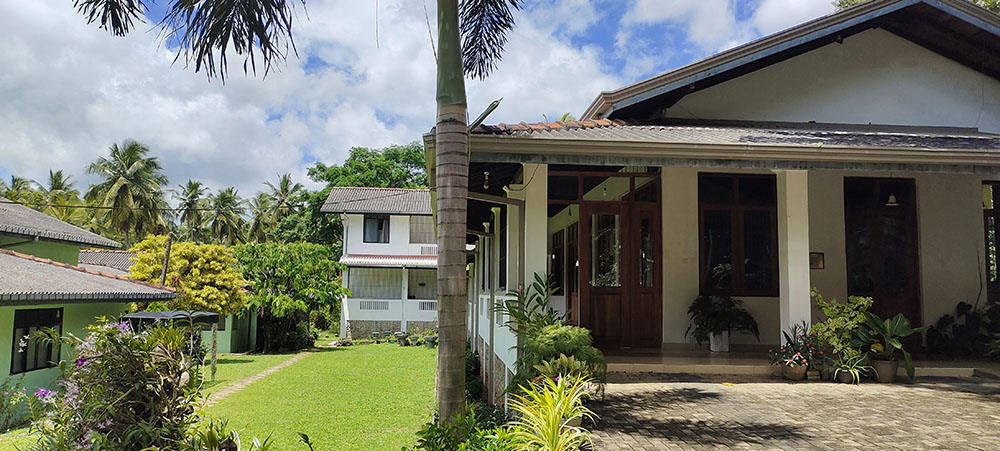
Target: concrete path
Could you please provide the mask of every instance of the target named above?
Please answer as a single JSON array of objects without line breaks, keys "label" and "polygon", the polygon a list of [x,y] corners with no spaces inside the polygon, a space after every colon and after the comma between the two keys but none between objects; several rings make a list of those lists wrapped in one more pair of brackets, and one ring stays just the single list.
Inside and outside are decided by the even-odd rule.
[{"label": "concrete path", "polygon": [[295,363],[314,352],[310,350],[298,354],[291,358],[260,372],[238,381],[223,388],[209,395],[206,400],[205,405],[206,408],[213,405],[253,383],[263,378]]},{"label": "concrete path", "polygon": [[821,382],[787,382],[777,377],[757,376],[721,376],[641,374],[611,374],[605,401],[594,402],[593,410],[601,417],[591,426],[596,450],[749,449],[901,449],[1000,449],[1000,381],[980,378],[924,378],[913,384],[890,384],[864,383],[859,386]]}]

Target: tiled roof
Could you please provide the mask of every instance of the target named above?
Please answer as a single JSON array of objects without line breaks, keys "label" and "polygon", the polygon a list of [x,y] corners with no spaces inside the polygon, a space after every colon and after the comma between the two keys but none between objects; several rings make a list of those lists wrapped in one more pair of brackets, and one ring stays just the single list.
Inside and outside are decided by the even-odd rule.
[{"label": "tiled roof", "polygon": [[173,289],[161,286],[129,279],[125,277],[87,269],[0,248],[0,303],[79,302],[99,302],[116,301],[121,302],[163,300],[173,298],[177,296]]},{"label": "tiled roof", "polygon": [[320,211],[332,213],[374,213],[408,215],[431,215],[430,192],[426,189],[376,188],[361,187],[334,187]]},{"label": "tiled roof", "polygon": [[346,255],[341,258],[340,262],[346,266],[365,267],[396,267],[425,268],[437,268],[437,255],[431,255],[394,256],[378,255],[356,255]]},{"label": "tiled roof", "polygon": [[1000,150],[1000,135],[979,132],[975,129],[958,128],[796,123],[752,123],[695,122],[652,124],[630,124],[617,120],[587,121],[481,126],[473,134],[543,139],[613,141],[632,142],[654,142],[680,144],[768,144],[774,145],[880,147],[973,150]]},{"label": "tiled roof", "polygon": [[80,265],[94,265],[111,268],[123,271],[128,271],[134,263],[131,258],[136,256],[134,252],[119,250],[79,250],[79,261]]},{"label": "tiled roof", "polygon": [[53,217],[0,197],[0,233],[6,233],[85,245],[113,248],[121,247],[120,243],[114,241],[59,220]]}]

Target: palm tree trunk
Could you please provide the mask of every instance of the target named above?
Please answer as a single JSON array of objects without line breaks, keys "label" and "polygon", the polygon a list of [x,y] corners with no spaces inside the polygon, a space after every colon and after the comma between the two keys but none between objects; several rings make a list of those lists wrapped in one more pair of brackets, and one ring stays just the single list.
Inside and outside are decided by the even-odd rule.
[{"label": "palm tree trunk", "polygon": [[466,334],[466,306],[467,298],[465,241],[468,183],[468,136],[466,120],[467,113],[459,29],[458,0],[438,0],[438,40],[436,156],[437,231],[438,237],[438,305],[439,343],[437,363],[438,405],[441,418],[450,421],[455,414],[465,414],[465,382],[464,361]]}]

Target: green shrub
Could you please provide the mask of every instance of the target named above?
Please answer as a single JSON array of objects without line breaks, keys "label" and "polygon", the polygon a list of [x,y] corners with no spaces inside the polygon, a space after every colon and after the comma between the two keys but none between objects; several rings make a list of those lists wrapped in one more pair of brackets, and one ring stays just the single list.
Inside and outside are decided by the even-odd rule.
[{"label": "green shrub", "polygon": [[813,325],[811,331],[815,333],[821,345],[826,348],[828,357],[833,358],[828,354],[832,353],[844,360],[855,358],[861,354],[859,347],[855,339],[857,332],[867,320],[865,313],[871,306],[873,302],[872,298],[867,297],[849,296],[847,302],[839,302],[835,299],[827,302],[818,291],[813,290],[812,295],[818,306],[825,316],[824,320]]},{"label": "green shrub", "polygon": [[606,378],[606,362],[602,352],[592,346],[592,338],[589,330],[581,327],[566,325],[550,325],[542,328],[535,334],[525,337],[522,356],[518,361],[518,373],[512,386],[516,387],[533,378],[538,374],[536,366],[542,365],[561,356],[571,357],[587,366],[590,372],[587,376],[598,382],[604,382]]},{"label": "green shrub", "polygon": [[508,420],[502,408],[494,407],[479,403],[472,403],[467,405],[466,414],[454,417],[451,422],[438,420],[425,424],[417,434],[418,440],[416,447],[407,448],[404,446],[403,450],[441,451],[507,449],[511,448],[494,448],[499,444],[495,432]]},{"label": "green shrub", "polygon": [[23,380],[23,376],[18,379],[10,378],[5,379],[0,385],[0,432],[4,432],[21,423],[23,416],[23,410],[27,397],[25,390],[21,382]]},{"label": "green shrub", "polygon": [[582,404],[589,395],[585,388],[589,381],[583,378],[562,377],[556,380],[545,378],[540,382],[531,384],[522,388],[523,395],[515,393],[510,408],[518,413],[516,421],[511,422],[509,432],[514,449],[560,451],[578,450],[585,444],[592,444],[587,431],[573,424],[575,420],[592,419],[593,413]]}]

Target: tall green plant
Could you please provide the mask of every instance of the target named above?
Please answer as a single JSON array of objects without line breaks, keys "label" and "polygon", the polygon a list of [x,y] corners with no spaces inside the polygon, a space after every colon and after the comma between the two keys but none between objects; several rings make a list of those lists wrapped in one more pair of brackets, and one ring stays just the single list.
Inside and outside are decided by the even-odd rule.
[{"label": "tall green plant", "polygon": [[547,275],[535,273],[533,283],[528,287],[509,292],[507,299],[503,299],[494,306],[493,311],[507,317],[505,324],[519,337],[525,337],[540,330],[545,326],[562,324],[565,320],[564,316],[549,306],[550,299],[555,290],[549,285]]},{"label": "tall green plant", "polygon": [[742,307],[742,301],[728,296],[698,296],[690,305],[688,311],[690,318],[690,323],[685,335],[691,334],[699,344],[709,340],[711,335],[734,331],[754,335],[759,341],[759,331],[757,323],[751,314]]},{"label": "tall green plant", "polygon": [[892,318],[883,320],[876,315],[866,311],[864,327],[858,329],[858,339],[869,347],[878,360],[895,360],[896,350],[903,354],[905,367],[908,377],[913,380],[915,372],[910,353],[904,349],[900,339],[924,331],[926,327],[912,328],[908,319],[901,313]]},{"label": "tall green plant", "polygon": [[512,410],[518,413],[516,420],[511,423],[511,435],[517,449],[553,451],[576,451],[586,444],[593,445],[588,433],[584,428],[573,425],[575,420],[592,419],[594,414],[582,403],[589,395],[586,389],[587,380],[579,377],[563,377],[555,379],[545,378],[541,382],[522,387],[523,394],[514,394],[510,405]]},{"label": "tall green plant", "polygon": [[815,288],[811,293],[817,305],[826,318],[812,326],[811,330],[818,335],[819,343],[826,347],[828,352],[840,357],[851,357],[861,354],[854,341],[857,332],[867,319],[864,314],[874,301],[867,297],[850,296],[846,302],[838,302],[835,298],[828,302]]},{"label": "tall green plant", "polygon": [[130,247],[134,239],[142,240],[147,234],[165,232],[166,228],[162,213],[169,207],[164,198],[164,187],[168,182],[157,157],[149,156],[150,150],[147,146],[133,140],[127,140],[119,144],[113,144],[109,149],[109,157],[101,157],[89,165],[86,172],[100,177],[104,179],[88,188],[85,196],[86,200],[97,206],[103,207],[99,214],[109,222],[112,228],[126,237],[126,247]]}]

